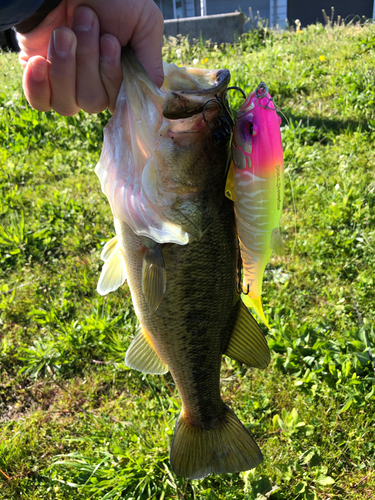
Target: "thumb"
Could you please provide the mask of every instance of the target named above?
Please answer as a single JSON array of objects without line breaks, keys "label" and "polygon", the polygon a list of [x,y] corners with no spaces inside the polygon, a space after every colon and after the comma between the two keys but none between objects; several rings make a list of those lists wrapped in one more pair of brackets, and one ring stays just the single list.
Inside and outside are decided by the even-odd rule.
[{"label": "thumb", "polygon": [[163,41],[164,21],[161,11],[153,1],[150,9],[150,3],[144,16],[140,15],[140,22],[136,27],[130,40],[129,44],[139,62],[141,63],[154,83],[160,88],[163,83],[164,77],[162,61],[162,54],[161,50]]}]

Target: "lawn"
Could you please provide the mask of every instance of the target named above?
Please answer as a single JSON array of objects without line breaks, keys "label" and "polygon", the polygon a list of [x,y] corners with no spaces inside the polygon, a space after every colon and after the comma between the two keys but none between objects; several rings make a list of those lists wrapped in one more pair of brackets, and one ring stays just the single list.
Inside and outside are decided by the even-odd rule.
[{"label": "lawn", "polygon": [[[263,306],[272,331],[265,330],[273,358],[266,371],[251,370],[225,357],[222,366],[222,396],[258,441],[265,458],[263,465],[249,472],[209,477],[201,481],[187,481],[171,473],[168,454],[175,421],[181,405],[171,376],[146,376],[125,367],[124,355],[138,325],[127,286],[102,298],[95,291],[101,268],[100,249],[114,235],[112,216],[93,170],[101,152],[103,128],[110,116],[108,112],[93,116],[83,113],[68,118],[32,110],[21,93],[21,73],[16,54],[0,53],[0,405],[0,499],[56,500],[117,499],[185,499],[310,500],[321,499],[360,500],[375,499],[375,379],[371,348],[375,349],[375,272],[375,23],[362,26],[311,26],[307,29],[279,33],[259,28],[232,45],[192,44],[183,39],[168,40],[163,47],[164,60],[184,65],[230,69],[233,81],[248,93],[264,80],[283,114],[282,132],[286,173],[285,200],[281,228],[286,250],[284,257],[273,256],[265,272]],[[241,104],[240,96],[235,93],[229,99],[234,110]]]}]

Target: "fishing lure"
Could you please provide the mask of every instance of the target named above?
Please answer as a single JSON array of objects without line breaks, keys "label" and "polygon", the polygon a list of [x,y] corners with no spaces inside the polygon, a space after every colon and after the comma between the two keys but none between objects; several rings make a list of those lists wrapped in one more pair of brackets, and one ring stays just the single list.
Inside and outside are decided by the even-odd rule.
[{"label": "fishing lure", "polygon": [[279,231],[279,223],[283,206],[284,186],[283,150],[281,140],[280,125],[281,121],[266,85],[262,82],[248,97],[237,113],[232,142],[232,161],[228,174],[225,191],[226,196],[234,202],[236,221],[241,253],[243,270],[242,299],[247,307],[252,306],[268,327],[264,314],[261,301],[263,273],[273,249],[278,255],[283,253],[282,243]]}]

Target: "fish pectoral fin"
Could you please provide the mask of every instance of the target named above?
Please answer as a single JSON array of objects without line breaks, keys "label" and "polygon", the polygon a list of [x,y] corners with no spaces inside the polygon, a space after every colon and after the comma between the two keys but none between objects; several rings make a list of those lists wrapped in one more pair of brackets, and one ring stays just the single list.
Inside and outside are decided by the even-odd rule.
[{"label": "fish pectoral fin", "polygon": [[164,260],[162,252],[162,246],[157,243],[153,249],[146,248],[143,259],[142,274],[142,291],[151,314],[153,314],[158,308],[161,302],[166,289],[166,272]]},{"label": "fish pectoral fin", "polygon": [[227,348],[224,354],[251,367],[266,368],[270,360],[270,351],[265,337],[256,321],[246,308],[241,299],[235,325]]},{"label": "fish pectoral fin", "polygon": [[183,412],[179,415],[176,425],[170,455],[171,466],[176,475],[192,479],[200,479],[211,474],[231,473],[249,470],[259,465],[264,459],[258,446],[248,431],[228,407],[224,405],[224,411],[213,423],[212,427],[208,429],[189,425]]},{"label": "fish pectoral fin", "polygon": [[284,255],[284,244],[280,233],[279,228],[275,228],[272,230],[271,237],[270,246],[273,251],[278,255],[280,256]]},{"label": "fish pectoral fin", "polygon": [[168,372],[168,366],[164,363],[156,352],[151,340],[146,331],[141,326],[136,336],[131,343],[125,355],[125,364],[130,368],[149,374],[164,374]]},{"label": "fish pectoral fin", "polygon": [[102,251],[101,258],[104,262],[101,274],[97,286],[97,290],[100,295],[105,295],[118,289],[125,281],[127,277],[126,274],[125,261],[121,249],[119,245],[117,236],[116,236],[107,242]]}]

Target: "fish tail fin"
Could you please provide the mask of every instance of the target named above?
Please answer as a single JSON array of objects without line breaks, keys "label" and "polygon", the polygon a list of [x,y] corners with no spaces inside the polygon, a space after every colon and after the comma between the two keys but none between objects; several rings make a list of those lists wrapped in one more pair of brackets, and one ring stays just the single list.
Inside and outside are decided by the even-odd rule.
[{"label": "fish tail fin", "polygon": [[262,305],[261,298],[260,296],[256,298],[251,298],[248,296],[244,294],[242,294],[242,298],[241,296],[243,302],[248,308],[252,307],[270,331],[270,329],[271,329],[268,322],[267,321],[264,314]]},{"label": "fish tail fin", "polygon": [[179,415],[176,425],[170,455],[171,466],[176,475],[192,479],[200,479],[211,474],[231,473],[249,470],[259,465],[264,459],[258,446],[250,434],[232,411],[224,404],[224,410],[218,419],[215,419],[211,428],[205,428],[189,425],[183,412]]}]

